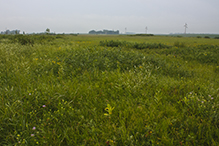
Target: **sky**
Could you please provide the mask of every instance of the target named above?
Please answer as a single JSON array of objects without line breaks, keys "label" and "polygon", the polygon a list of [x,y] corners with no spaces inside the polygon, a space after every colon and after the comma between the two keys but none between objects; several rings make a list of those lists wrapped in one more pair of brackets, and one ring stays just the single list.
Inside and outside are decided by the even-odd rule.
[{"label": "sky", "polygon": [[146,33],[146,28],[147,27],[147,33],[158,34],[180,33],[184,33],[184,24],[187,23],[187,33],[214,33],[219,34],[219,0],[0,0],[0,31],[5,31],[6,29],[13,30],[17,29],[22,32],[33,33],[45,32],[48,27],[51,32],[60,33],[87,33],[91,30],[101,30],[105,29],[112,30],[118,30],[122,33],[125,33],[125,27],[127,32]]}]

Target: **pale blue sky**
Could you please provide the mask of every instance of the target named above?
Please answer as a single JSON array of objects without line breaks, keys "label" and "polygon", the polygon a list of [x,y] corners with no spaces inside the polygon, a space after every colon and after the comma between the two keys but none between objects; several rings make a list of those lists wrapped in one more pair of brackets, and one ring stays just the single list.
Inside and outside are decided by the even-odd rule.
[{"label": "pale blue sky", "polygon": [[46,28],[50,28],[51,32],[60,33],[86,33],[92,29],[97,30],[107,29],[118,30],[123,33],[124,33],[126,27],[128,32],[132,32],[141,33],[145,32],[145,27],[148,26],[148,33],[160,34],[175,33],[184,33],[184,24],[187,23],[188,25],[187,33],[219,33],[219,0],[77,0],[79,1],[73,0],[0,0],[0,31],[4,31],[8,29],[12,30],[17,29],[28,33],[35,32],[44,32]]}]

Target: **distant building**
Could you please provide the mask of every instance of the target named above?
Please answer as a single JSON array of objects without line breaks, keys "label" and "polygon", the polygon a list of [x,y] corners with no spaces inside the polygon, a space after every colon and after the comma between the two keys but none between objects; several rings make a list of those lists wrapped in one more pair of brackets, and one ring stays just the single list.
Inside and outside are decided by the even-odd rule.
[{"label": "distant building", "polygon": [[92,30],[88,32],[90,33],[88,34],[112,34],[110,35],[115,34],[119,34],[119,30],[115,31],[111,30],[107,30],[99,31]]},{"label": "distant building", "polygon": [[9,31],[11,30],[5,30],[7,31],[2,31],[1,34],[20,34],[20,30],[15,30]]},{"label": "distant building", "polygon": [[127,32],[124,34],[135,34],[135,32]]},{"label": "distant building", "polygon": [[90,32],[89,30],[89,34],[96,34],[96,31],[95,30],[91,30]]}]

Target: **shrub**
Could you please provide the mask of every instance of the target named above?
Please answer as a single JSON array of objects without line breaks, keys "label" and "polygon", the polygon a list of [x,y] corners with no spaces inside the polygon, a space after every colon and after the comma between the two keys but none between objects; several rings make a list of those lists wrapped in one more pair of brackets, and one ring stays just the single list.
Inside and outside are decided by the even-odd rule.
[{"label": "shrub", "polygon": [[104,40],[106,41],[100,41],[99,45],[100,43],[100,46],[115,47],[118,47],[122,45],[122,42],[118,41],[110,40],[111,41]]},{"label": "shrub", "polygon": [[138,49],[142,50],[140,49],[157,49],[168,48],[170,47],[164,44],[158,43],[134,43],[132,46],[132,48]]},{"label": "shrub", "polygon": [[16,35],[12,38],[12,42],[17,42],[21,44],[22,45],[32,45],[33,47],[34,42],[34,38],[33,40],[32,36],[26,35]]},{"label": "shrub", "polygon": [[154,36],[154,34],[136,34],[134,35],[128,35],[131,36]]},{"label": "shrub", "polygon": [[107,40],[105,41],[100,41],[100,46],[113,47],[120,47],[118,46],[122,47],[120,46],[128,47],[141,50],[144,49],[159,49],[166,48],[170,48],[170,46],[160,43],[132,43],[124,41],[123,42],[119,41],[115,41],[113,40],[107,41]]},{"label": "shrub", "polygon": [[6,36],[8,35],[0,35],[0,40],[3,39],[9,38]]},{"label": "shrub", "polygon": [[176,37],[181,38],[184,36],[177,35]]},{"label": "shrub", "polygon": [[215,36],[217,37],[214,37],[214,39],[219,39],[219,36]]},{"label": "shrub", "polygon": [[211,37],[208,36],[203,37],[209,39]]},{"label": "shrub", "polygon": [[197,38],[203,38],[201,36],[197,36]]}]

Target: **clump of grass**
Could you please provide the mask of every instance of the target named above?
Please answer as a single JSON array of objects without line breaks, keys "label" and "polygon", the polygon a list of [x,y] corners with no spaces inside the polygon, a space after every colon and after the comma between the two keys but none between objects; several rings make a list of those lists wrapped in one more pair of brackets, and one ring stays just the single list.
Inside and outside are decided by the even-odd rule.
[{"label": "clump of grass", "polygon": [[121,41],[117,41],[111,40],[110,41],[106,40],[104,41],[100,41],[99,45],[100,43],[100,46],[115,47],[118,47],[122,45],[123,43]]},{"label": "clump of grass", "polygon": [[134,45],[133,43],[131,47],[137,49],[141,50],[144,49],[156,49],[169,48],[169,47],[170,46],[159,43],[134,43]]},{"label": "clump of grass", "polygon": [[177,42],[179,41],[173,43],[175,44],[173,46],[180,48],[186,47],[185,43],[183,42]]},{"label": "clump of grass", "polygon": [[112,40],[108,41],[107,40],[105,41],[100,41],[100,46],[113,47],[127,47],[141,50],[144,49],[155,49],[170,48],[170,46],[160,43],[132,43],[124,41],[123,42],[121,41],[116,41]]},{"label": "clump of grass", "polygon": [[163,50],[160,52],[159,53],[168,55],[172,55],[176,57],[180,57],[186,60],[195,60],[201,63],[210,64],[218,64],[218,60],[219,54],[218,46],[216,45],[198,45],[195,47],[190,47],[179,49],[180,48],[175,48]]}]

